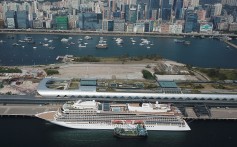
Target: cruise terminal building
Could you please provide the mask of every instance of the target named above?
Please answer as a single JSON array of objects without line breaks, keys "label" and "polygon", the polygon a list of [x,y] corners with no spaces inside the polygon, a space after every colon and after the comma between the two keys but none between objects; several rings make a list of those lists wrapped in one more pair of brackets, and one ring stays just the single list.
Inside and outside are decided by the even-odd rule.
[{"label": "cruise terminal building", "polygon": [[54,78],[48,77],[46,78],[45,78],[40,82],[38,86],[37,91],[41,96],[46,97],[58,97],[62,98],[64,97],[71,98],[69,97],[76,98],[108,98],[125,99],[123,98],[130,99],[148,99],[146,100],[153,99],[157,100],[162,99],[167,99],[188,100],[227,100],[236,101],[237,99],[237,94],[200,94],[168,93],[158,93],[130,92],[97,92],[97,80],[95,79],[80,79],[79,86],[76,84],[78,81],[67,78],[62,79],[58,78]]}]

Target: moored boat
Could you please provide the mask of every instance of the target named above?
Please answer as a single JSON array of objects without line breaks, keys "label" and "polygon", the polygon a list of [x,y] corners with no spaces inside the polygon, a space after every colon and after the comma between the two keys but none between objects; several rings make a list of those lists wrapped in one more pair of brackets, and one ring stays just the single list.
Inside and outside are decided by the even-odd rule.
[{"label": "moored boat", "polygon": [[99,48],[104,49],[108,48],[108,46],[106,42],[106,41],[103,40],[103,37],[100,37],[100,41],[99,42],[96,46],[96,48],[97,48],[101,49]]}]

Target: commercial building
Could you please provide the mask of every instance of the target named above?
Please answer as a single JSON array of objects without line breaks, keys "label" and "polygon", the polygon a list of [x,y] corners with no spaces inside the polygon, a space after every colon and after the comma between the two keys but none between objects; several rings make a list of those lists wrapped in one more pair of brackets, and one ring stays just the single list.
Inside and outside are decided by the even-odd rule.
[{"label": "commercial building", "polygon": [[4,27],[4,20],[2,19],[0,19],[0,29],[3,29]]},{"label": "commercial building", "polygon": [[57,21],[55,21],[56,25],[56,29],[59,30],[67,30],[68,28],[68,17],[66,16],[57,16],[55,20]]},{"label": "commercial building", "polygon": [[174,25],[169,25],[169,33],[175,34],[179,34],[182,33],[183,26],[179,24],[172,24]]},{"label": "commercial building", "polygon": [[229,31],[237,31],[237,23],[230,23],[229,26]]},{"label": "commercial building", "polygon": [[113,31],[114,29],[114,21],[112,20],[103,20],[102,29],[104,31]]},{"label": "commercial building", "polygon": [[116,31],[120,31],[124,32],[125,30],[125,20],[123,19],[115,19],[114,22],[114,26],[113,30]]},{"label": "commercial building", "polygon": [[130,8],[129,13],[129,20],[128,21],[132,23],[136,23],[137,19],[137,9],[135,7],[131,7],[133,8]]},{"label": "commercial building", "polygon": [[41,20],[33,20],[33,28],[36,29],[42,29],[43,27],[43,21]]},{"label": "commercial building", "polygon": [[138,33],[143,33],[144,32],[144,28],[145,28],[144,22],[136,22],[138,23],[134,23],[133,32]]},{"label": "commercial building", "polygon": [[126,27],[126,32],[132,33],[133,31],[134,24],[130,23],[128,23]]},{"label": "commercial building", "polygon": [[86,12],[84,13],[79,13],[79,20],[78,25],[79,23],[79,28],[82,30],[91,30],[93,31],[102,29],[102,14],[98,13],[90,12]]},{"label": "commercial building", "polygon": [[184,31],[186,33],[195,32],[199,31],[197,29],[198,25],[197,18],[198,20],[197,14],[192,11],[187,11],[185,16],[185,20]]},{"label": "commercial building", "polygon": [[212,33],[213,29],[213,24],[211,23],[203,22],[201,23],[200,24],[200,28],[199,32],[202,33]]},{"label": "commercial building", "polygon": [[22,11],[18,11],[16,12],[17,18],[16,16],[17,20],[16,18],[17,21],[18,27],[20,29],[27,29],[29,27],[28,12],[24,10]]},{"label": "commercial building", "polygon": [[6,20],[7,28],[12,29],[13,29],[17,28],[16,17],[15,11],[11,10],[9,12],[8,10],[5,14]]}]

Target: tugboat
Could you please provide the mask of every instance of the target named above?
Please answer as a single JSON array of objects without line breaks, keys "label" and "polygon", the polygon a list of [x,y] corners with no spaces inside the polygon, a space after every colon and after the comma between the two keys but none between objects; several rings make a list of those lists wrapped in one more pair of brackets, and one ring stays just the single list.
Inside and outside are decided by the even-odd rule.
[{"label": "tugboat", "polygon": [[146,129],[144,124],[137,124],[137,126],[135,127],[130,126],[124,127],[118,127],[114,128],[114,137],[121,138],[147,138],[148,134],[147,130]]}]

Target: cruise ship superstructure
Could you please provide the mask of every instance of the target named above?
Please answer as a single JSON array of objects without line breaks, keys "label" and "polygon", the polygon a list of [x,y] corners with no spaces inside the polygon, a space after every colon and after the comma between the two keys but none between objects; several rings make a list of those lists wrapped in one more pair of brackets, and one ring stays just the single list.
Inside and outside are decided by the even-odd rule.
[{"label": "cruise ship superstructure", "polygon": [[40,118],[51,122],[58,125],[70,128],[81,129],[113,129],[117,127],[121,127],[129,125],[134,126],[138,124],[144,124],[148,130],[181,131],[186,131],[191,130],[186,122],[181,116],[180,111],[176,108],[167,104],[159,104],[157,101],[155,104],[147,103],[134,104],[134,103],[128,104],[120,103],[122,104],[114,103],[104,103],[102,104],[93,100],[94,101],[85,101],[79,100],[75,102],[68,102],[63,105],[58,111],[51,111],[37,114],[36,116]]}]

